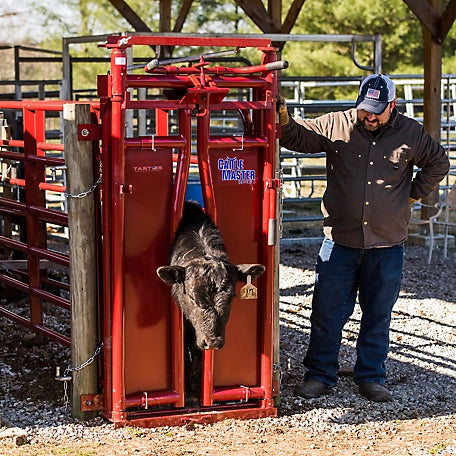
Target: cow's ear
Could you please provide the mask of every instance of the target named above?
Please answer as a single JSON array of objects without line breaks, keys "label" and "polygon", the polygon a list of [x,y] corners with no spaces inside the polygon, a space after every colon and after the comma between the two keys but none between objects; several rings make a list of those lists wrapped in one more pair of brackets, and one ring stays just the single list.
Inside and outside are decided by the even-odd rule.
[{"label": "cow's ear", "polygon": [[178,266],[162,266],[157,269],[157,273],[161,280],[166,283],[170,285],[177,283],[182,283],[185,278],[185,268]]},{"label": "cow's ear", "polygon": [[249,275],[250,275],[252,280],[256,279],[258,277],[265,271],[266,267],[260,264],[236,264],[237,272],[237,278],[239,281],[246,282]]}]

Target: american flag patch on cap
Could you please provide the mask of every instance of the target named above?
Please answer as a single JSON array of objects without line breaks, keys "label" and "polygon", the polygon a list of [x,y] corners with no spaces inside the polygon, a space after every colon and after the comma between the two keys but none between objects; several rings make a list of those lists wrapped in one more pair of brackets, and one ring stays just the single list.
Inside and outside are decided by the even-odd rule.
[{"label": "american flag patch on cap", "polygon": [[376,89],[368,88],[366,96],[370,98],[377,99],[379,99],[380,95],[380,91]]}]

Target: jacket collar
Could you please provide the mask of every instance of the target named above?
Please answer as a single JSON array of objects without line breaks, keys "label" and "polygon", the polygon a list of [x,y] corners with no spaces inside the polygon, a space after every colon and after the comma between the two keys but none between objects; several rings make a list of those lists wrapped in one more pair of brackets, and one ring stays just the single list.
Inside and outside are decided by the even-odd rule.
[{"label": "jacket collar", "polygon": [[394,107],[389,120],[387,124],[386,125],[391,127],[396,128],[399,126],[400,118],[399,112],[397,109],[397,107]]}]

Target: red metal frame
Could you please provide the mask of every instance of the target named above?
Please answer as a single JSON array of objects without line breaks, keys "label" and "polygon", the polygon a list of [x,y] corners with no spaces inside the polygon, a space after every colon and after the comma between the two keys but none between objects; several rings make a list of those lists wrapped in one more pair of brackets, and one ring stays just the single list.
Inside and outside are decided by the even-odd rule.
[{"label": "red metal frame", "polygon": [[[105,412],[107,417],[118,425],[135,425],[148,426],[182,424],[189,420],[207,422],[229,417],[250,418],[275,415],[273,383],[273,324],[275,287],[275,245],[270,242],[272,221],[276,219],[276,128],[275,101],[277,93],[276,52],[268,38],[232,38],[143,36],[117,37],[108,37],[106,47],[112,50],[110,75],[99,78],[99,90],[102,118],[104,277],[104,335],[105,357],[104,368]],[[135,185],[126,179],[126,166],[130,167],[130,157],[143,158],[145,149],[157,151],[155,155],[165,162],[175,156],[175,167],[169,215],[169,233],[166,242],[170,242],[181,217],[188,177],[190,162],[198,163],[205,210],[226,232],[229,244],[234,245],[238,221],[230,222],[217,204],[217,199],[224,200],[233,192],[242,200],[231,204],[248,204],[242,212],[255,239],[253,243],[245,243],[248,256],[266,265],[266,272],[259,280],[259,302],[250,308],[256,335],[249,350],[254,380],[248,372],[244,374],[250,385],[220,384],[231,377],[223,370],[230,370],[234,349],[225,348],[216,353],[211,350],[204,351],[201,408],[187,407],[185,402],[183,354],[183,319],[178,307],[170,301],[170,343],[171,348],[170,375],[165,388],[147,389],[147,383],[133,377],[135,373],[126,372],[126,364],[137,366],[132,358],[129,337],[141,323],[130,316],[133,303],[125,301],[130,285],[126,285],[127,264],[135,266],[125,248],[132,243],[131,234],[126,235],[126,224],[139,222],[126,219],[125,214],[138,194]],[[143,75],[127,75],[127,48],[135,45],[200,46],[207,47],[228,46],[257,48],[261,55],[261,64],[253,67],[211,67],[202,60],[196,65],[185,67],[160,67]],[[239,149],[256,170],[258,177],[252,185],[227,188],[217,174],[217,158]],[[232,110],[243,113],[252,112],[252,119],[243,136],[214,137],[210,133],[210,114],[219,110]],[[125,138],[125,113],[127,109],[156,111],[156,127],[154,136]],[[132,100],[127,89],[141,87],[160,89],[179,88],[186,93],[180,99]],[[252,99],[240,101],[223,101],[230,89],[248,88],[252,90]],[[192,116],[197,118],[197,156],[192,155]],[[169,111],[178,112],[177,134],[169,134]],[[137,383],[146,385],[146,390],[130,391]],[[151,353],[137,346],[138,356]],[[231,259],[235,262],[251,262],[241,258]],[[240,255],[231,247],[235,257]],[[155,271],[144,271],[152,276]],[[159,194],[150,197],[160,198]]]}]

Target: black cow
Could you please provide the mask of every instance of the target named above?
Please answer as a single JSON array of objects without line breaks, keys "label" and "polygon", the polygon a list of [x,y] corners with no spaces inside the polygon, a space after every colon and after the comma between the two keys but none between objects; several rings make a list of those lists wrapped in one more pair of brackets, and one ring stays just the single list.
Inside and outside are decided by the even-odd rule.
[{"label": "black cow", "polygon": [[172,285],[173,297],[182,310],[184,315],[194,328],[196,339],[196,345],[201,349],[220,349],[225,343],[225,329],[230,313],[232,300],[235,295],[236,281],[247,281],[248,275],[253,280],[261,275],[265,271],[265,266],[258,264],[245,264],[233,265],[229,260],[223,240],[220,232],[213,222],[196,202],[188,201],[184,205],[183,216],[174,237],[170,258],[170,265],[159,267],[156,272],[165,283]]}]

